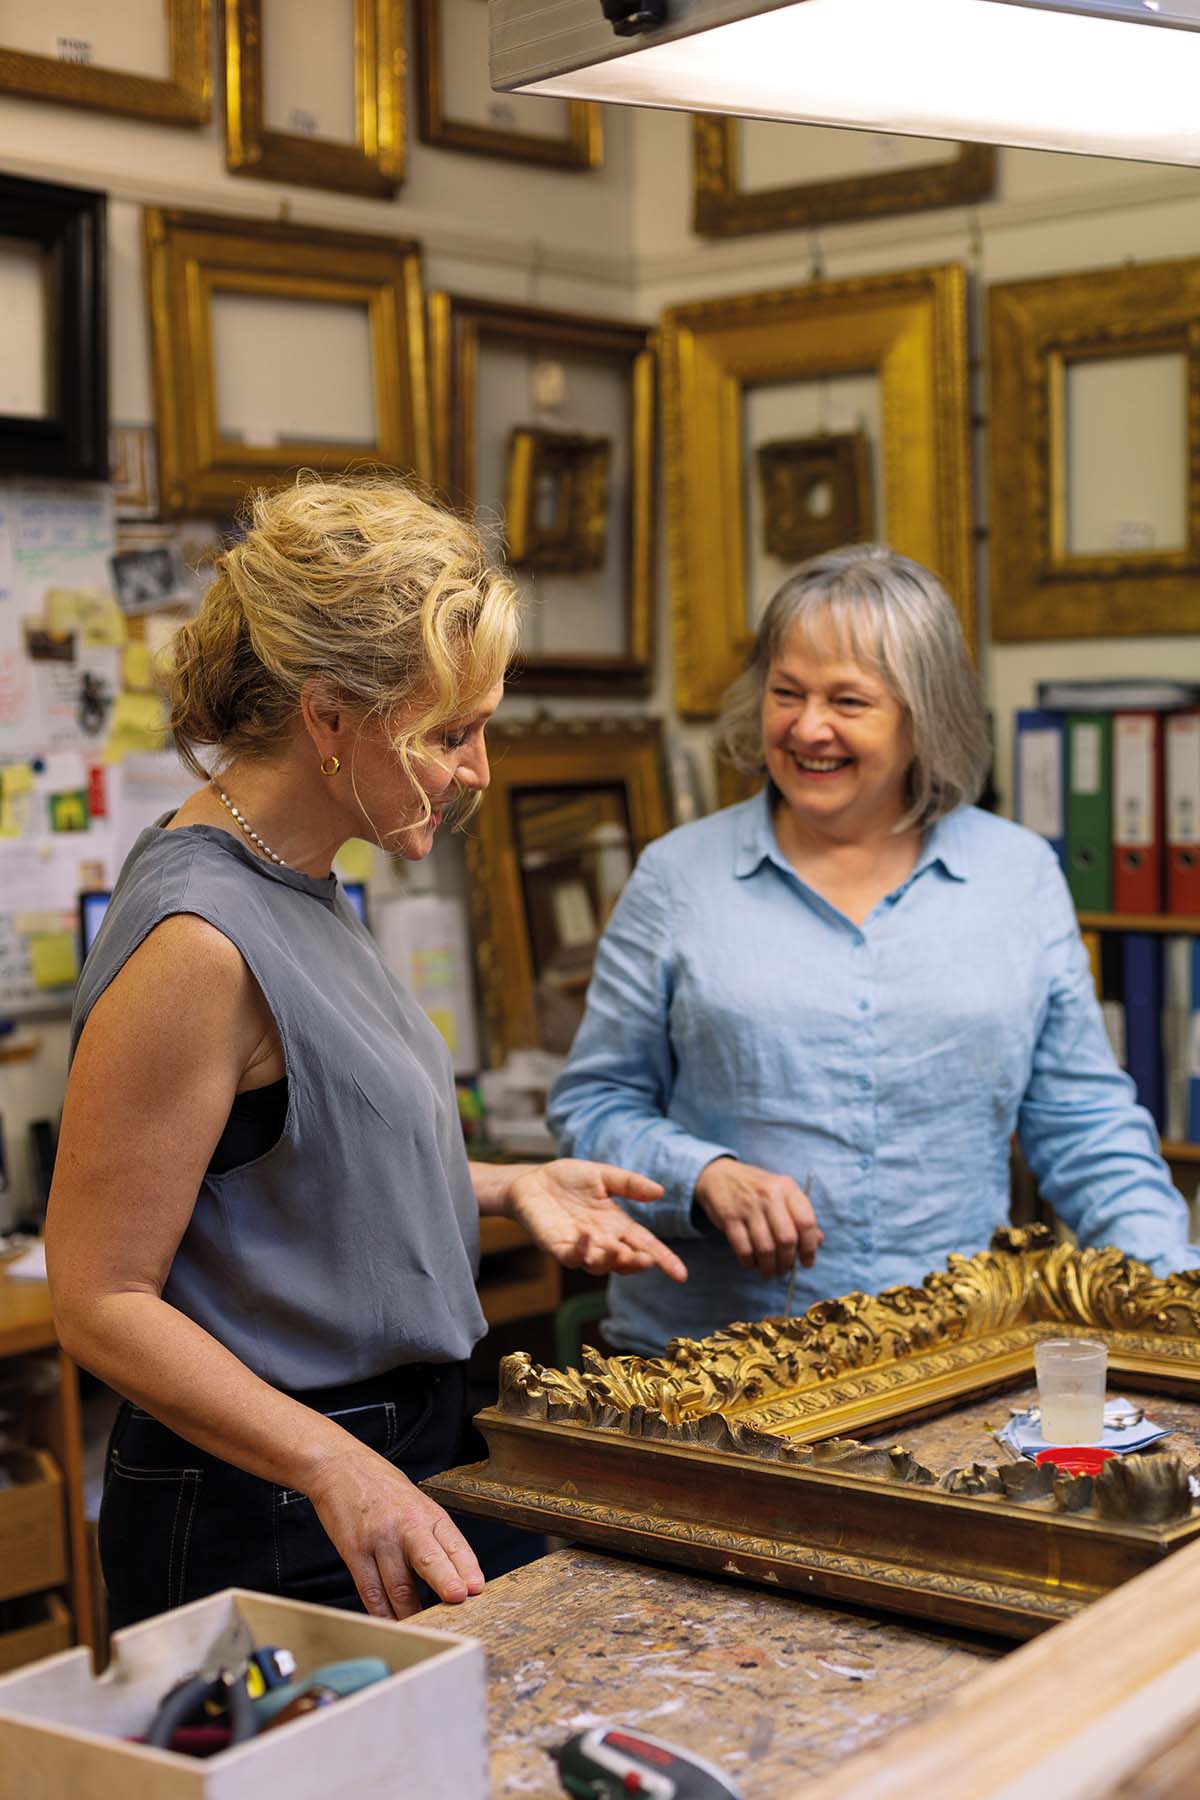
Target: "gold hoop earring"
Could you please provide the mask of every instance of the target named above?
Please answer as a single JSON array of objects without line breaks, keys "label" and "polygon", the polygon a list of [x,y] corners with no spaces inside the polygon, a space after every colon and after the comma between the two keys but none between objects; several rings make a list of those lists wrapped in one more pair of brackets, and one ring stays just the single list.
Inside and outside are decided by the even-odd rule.
[{"label": "gold hoop earring", "polygon": [[327,777],[335,775],[340,769],[340,760],[334,753],[321,761],[320,772]]}]

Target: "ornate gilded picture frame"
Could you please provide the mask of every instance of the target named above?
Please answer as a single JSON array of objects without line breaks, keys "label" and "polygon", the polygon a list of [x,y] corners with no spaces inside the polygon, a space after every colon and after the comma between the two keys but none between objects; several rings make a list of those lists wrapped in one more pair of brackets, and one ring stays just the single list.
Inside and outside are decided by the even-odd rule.
[{"label": "ornate gilded picture frame", "polygon": [[959,611],[968,644],[974,645],[970,472],[968,426],[965,270],[957,264],[704,301],[671,309],[663,319],[664,435],[677,693],[680,712],[693,719],[715,716],[724,691],[740,671],[751,640],[747,588],[747,521],[743,409],[754,389],[821,381],[841,373],[873,373],[881,391],[877,536],[932,568],[945,583]]},{"label": "ornate gilded picture frame", "polygon": [[[209,0],[161,0],[167,16],[169,74],[161,78],[109,66],[88,59],[37,53],[0,43],[0,91],[162,123],[192,126],[206,124],[211,112]],[[38,5],[39,22],[44,23],[48,8]]]},{"label": "ornate gilded picture frame", "polygon": [[[801,1316],[733,1326],[701,1342],[675,1339],[662,1358],[604,1357],[585,1347],[583,1370],[539,1368],[523,1353],[503,1359],[498,1404],[479,1415],[488,1462],[450,1471],[425,1485],[442,1503],[634,1554],[1015,1637],[1033,1636],[1200,1535],[1200,1514],[1183,1457],[1164,1452],[1113,1458],[1096,1477],[1061,1475],[1052,1465],[1000,1460],[978,1411],[1004,1413],[1005,1395],[1032,1384],[1033,1347],[1044,1336],[1101,1335],[1108,1345],[1110,1387],[1157,1397],[1163,1414],[1186,1403],[1192,1425],[1200,1418],[1200,1270],[1160,1279],[1118,1251],[1057,1247],[1044,1226],[998,1232],[990,1250],[926,1276],[923,1285],[822,1302]],[[939,1472],[921,1461],[921,1422],[940,1414],[968,1426],[969,1455]]]},{"label": "ornate gilded picture frame", "polygon": [[490,1063],[500,1065],[511,1048],[530,1047],[565,1050],[580,1018],[597,938],[639,853],[669,825],[660,727],[657,720],[624,719],[563,721],[545,718],[528,723],[499,723],[489,730],[492,781],[466,835],[478,981]]},{"label": "ornate gilded picture frame", "polygon": [[996,151],[991,145],[969,144],[945,147],[954,153],[940,161],[754,190],[741,188],[739,172],[742,121],[730,116],[693,115],[693,225],[698,235],[718,238],[810,227],[834,222],[875,218],[954,205],[972,204],[990,197],[995,189]]},{"label": "ornate gilded picture frame", "polygon": [[603,567],[607,519],[609,467],[612,447],[610,439],[517,426],[511,434],[508,461],[508,491],[505,511],[508,561],[512,567],[567,572]]},{"label": "ornate gilded picture frame", "polygon": [[[420,250],[415,242],[242,218],[148,207],[144,219],[156,410],[160,500],[164,515],[192,514],[224,517],[235,510],[247,487],[285,480],[298,466],[340,470],[350,463],[379,463],[429,479],[432,473],[426,377]],[[213,316],[226,300],[248,305],[249,319],[239,314],[238,331],[252,330],[260,308],[261,345],[248,360],[258,385],[253,426],[236,432],[223,420],[222,399],[246,407],[245,381],[224,380]],[[281,365],[278,323],[293,310],[310,349],[331,331],[328,355],[309,353],[305,365],[292,370]],[[320,382],[332,425],[327,433],[305,412],[297,425],[306,372]],[[353,400],[359,424],[347,430],[343,405]],[[362,391],[350,394],[351,362],[348,346]]]},{"label": "ornate gilded picture frame", "polygon": [[[25,248],[33,311],[18,355],[38,344],[40,352],[27,360],[40,373],[13,412],[0,412],[0,472],[104,479],[108,475],[106,248],[106,197],[100,192],[0,174],[0,238]],[[15,328],[11,313],[6,321],[11,334]]]},{"label": "ornate gilded picture frame", "polygon": [[[604,552],[569,572],[537,574],[527,625],[540,636],[524,646],[516,677],[524,691],[644,694],[651,685],[654,641],[654,516],[657,475],[655,422],[657,357],[654,333],[646,326],[434,292],[429,299],[434,451],[438,483],[451,504],[486,521],[500,517],[512,502],[528,517],[529,487],[513,457],[513,431],[524,432],[530,449],[537,435],[609,440]],[[544,369],[560,391],[553,407],[538,410],[538,371]],[[497,553],[512,549],[514,522],[506,517]],[[595,628],[595,647],[587,648],[587,627]],[[527,536],[516,519],[518,551]],[[593,532],[599,522],[593,481]]]},{"label": "ornate gilded picture frame", "polygon": [[[990,448],[990,616],[992,636],[1000,641],[1194,632],[1200,628],[1200,276],[1200,260],[1190,259],[1086,270],[1059,277],[994,286],[989,292]],[[1077,434],[1084,438],[1088,457],[1097,458],[1097,438],[1111,442],[1113,459],[1133,457],[1137,478],[1159,494],[1169,487],[1177,491],[1179,515],[1171,542],[1157,543],[1152,526],[1139,518],[1147,499],[1119,487],[1101,533],[1074,544],[1070,464]],[[1182,367],[1174,443],[1160,413],[1140,441],[1128,407],[1111,405],[1096,431],[1078,423],[1070,403],[1070,382],[1081,372],[1113,373],[1128,361],[1131,383],[1168,359]],[[1160,481],[1146,464],[1165,446],[1170,455]],[[1092,461],[1093,484],[1104,482],[1104,463]]]},{"label": "ornate gilded picture frame", "polygon": [[342,141],[322,132],[320,121],[294,108],[294,123],[306,122],[307,129],[281,130],[267,124],[264,61],[270,47],[263,33],[263,0],[224,0],[224,45],[226,80],[226,163],[231,172],[263,179],[385,198],[391,197],[405,177],[405,50],[403,0],[354,0],[353,48],[355,113],[354,141]]},{"label": "ornate gilded picture frame", "polygon": [[[535,97],[489,96],[491,110],[513,116],[513,122],[503,124],[452,116],[447,107],[445,54],[451,33],[445,26],[444,9],[452,0],[415,0],[419,136],[423,141],[441,148],[534,164],[541,167],[577,171],[599,168],[604,161],[603,129],[600,106],[586,101],[546,102]],[[518,120],[531,106],[545,111],[549,105],[563,107],[566,129],[557,136],[521,128]],[[480,47],[486,64],[487,0],[460,0],[480,12]]]}]

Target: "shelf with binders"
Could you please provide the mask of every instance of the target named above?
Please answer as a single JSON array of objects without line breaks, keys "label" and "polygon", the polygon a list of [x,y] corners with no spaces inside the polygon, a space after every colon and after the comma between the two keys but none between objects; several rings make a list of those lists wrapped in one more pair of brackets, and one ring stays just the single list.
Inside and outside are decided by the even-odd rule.
[{"label": "shelf with binders", "polygon": [[1168,1163],[1200,1165],[1200,915],[1080,911],[1076,914],[1117,1060],[1133,1075],[1141,1099],[1153,1114],[1162,1132],[1161,1151]]}]

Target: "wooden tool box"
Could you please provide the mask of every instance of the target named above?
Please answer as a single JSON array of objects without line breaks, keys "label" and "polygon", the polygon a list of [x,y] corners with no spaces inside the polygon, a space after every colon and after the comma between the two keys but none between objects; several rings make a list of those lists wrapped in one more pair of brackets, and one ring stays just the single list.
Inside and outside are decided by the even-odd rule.
[{"label": "wooden tool box", "polygon": [[[336,1800],[336,1796],[371,1795],[373,1800],[488,1800],[484,1652],[476,1642],[442,1632],[237,1590],[227,1591],[113,1634],[111,1664],[96,1680],[87,1650],[68,1650],[0,1679],[0,1800],[108,1800],[274,1800]],[[337,1660],[380,1656],[394,1672],[388,1678],[294,1722],[203,1760],[124,1741],[145,1730],[165,1690],[200,1666],[213,1640],[232,1620],[236,1608],[259,1645],[285,1646],[296,1656],[299,1674]]]}]

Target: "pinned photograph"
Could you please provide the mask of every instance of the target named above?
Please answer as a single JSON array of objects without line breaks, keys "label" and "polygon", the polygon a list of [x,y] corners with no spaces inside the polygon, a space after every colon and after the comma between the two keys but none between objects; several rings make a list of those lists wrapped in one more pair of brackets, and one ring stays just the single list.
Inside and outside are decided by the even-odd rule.
[{"label": "pinned photograph", "polygon": [[187,572],[177,550],[173,546],[164,544],[145,548],[120,551],[110,558],[113,583],[120,605],[125,613],[138,613],[192,600],[193,595]]}]

